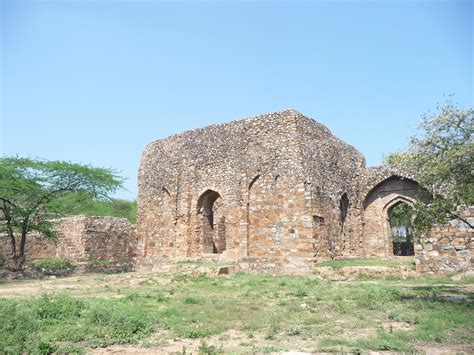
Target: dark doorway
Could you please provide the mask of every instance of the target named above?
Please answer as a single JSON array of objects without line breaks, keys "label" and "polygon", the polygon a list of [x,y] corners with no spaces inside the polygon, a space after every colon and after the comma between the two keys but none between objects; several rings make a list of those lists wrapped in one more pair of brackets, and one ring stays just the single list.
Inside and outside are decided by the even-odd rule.
[{"label": "dark doorway", "polygon": [[388,211],[388,215],[392,237],[393,245],[393,256],[414,256],[414,250],[412,230],[412,222],[413,208],[407,203],[400,201],[400,202],[391,207]]},{"label": "dark doorway", "polygon": [[198,200],[198,214],[201,214],[202,228],[202,234],[203,252],[206,253],[215,253],[213,254],[222,253],[226,247],[225,236],[225,218],[221,217],[218,221],[215,221],[216,209],[216,202],[220,197],[218,192],[211,190],[206,190],[200,197]]}]

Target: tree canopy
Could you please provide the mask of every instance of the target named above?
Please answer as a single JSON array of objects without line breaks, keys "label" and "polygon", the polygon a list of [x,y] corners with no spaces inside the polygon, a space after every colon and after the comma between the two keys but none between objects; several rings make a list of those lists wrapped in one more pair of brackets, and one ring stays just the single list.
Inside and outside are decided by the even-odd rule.
[{"label": "tree canopy", "polygon": [[[24,262],[26,237],[32,231],[38,232],[49,238],[54,237],[54,219],[65,214],[65,212],[53,207],[56,202],[74,193],[81,193],[98,198],[105,198],[123,186],[123,180],[113,169],[99,168],[62,161],[53,161],[16,157],[0,158],[0,232],[6,233],[10,239],[12,250],[11,257],[18,268]],[[20,241],[19,248],[16,242]]]},{"label": "tree canopy", "polygon": [[436,112],[422,116],[418,132],[410,139],[408,147],[405,151],[392,154],[387,158],[387,163],[392,164],[415,173],[418,182],[435,195],[433,201],[430,205],[416,204],[414,216],[414,229],[420,231],[427,231],[436,223],[446,223],[449,218],[459,218],[471,228],[474,228],[469,222],[455,211],[459,206],[474,206],[474,109],[460,109],[449,101],[442,106],[437,108]]}]

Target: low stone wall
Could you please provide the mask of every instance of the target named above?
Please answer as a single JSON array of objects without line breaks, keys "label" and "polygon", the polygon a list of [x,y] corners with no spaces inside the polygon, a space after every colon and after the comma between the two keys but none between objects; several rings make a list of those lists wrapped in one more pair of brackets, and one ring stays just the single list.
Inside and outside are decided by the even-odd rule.
[{"label": "low stone wall", "polygon": [[293,257],[287,258],[283,257],[279,258],[263,257],[245,257],[239,259],[237,264],[242,271],[263,274],[277,275],[280,274],[299,275],[310,274],[312,270],[313,262],[312,258],[303,258]]},{"label": "low stone wall", "polygon": [[[38,234],[28,235],[25,248],[26,260],[29,262],[34,260],[51,258],[56,256],[78,262],[102,259],[133,263],[136,257],[137,243],[135,228],[126,218],[104,217],[73,216],[63,218],[59,221],[56,242],[46,239]],[[0,256],[6,260],[11,254],[10,241],[6,235],[0,235]]]},{"label": "low stone wall", "polygon": [[58,245],[56,254],[60,257],[78,261],[83,261],[99,259],[118,260],[132,260],[135,256],[136,247],[135,228],[127,219],[114,217],[97,217],[76,216],[63,219],[58,231]]},{"label": "low stone wall", "polygon": [[[51,240],[47,240],[42,236],[38,234],[32,234],[27,237],[25,251],[27,261],[42,259],[53,258],[56,254],[56,247],[55,243]],[[10,239],[5,235],[0,235],[0,258],[4,259],[8,259],[11,254],[11,246]],[[19,246],[19,241],[17,241],[17,249]]]},{"label": "low stone wall", "polygon": [[[461,221],[457,220],[452,220],[447,225],[434,227],[428,236],[421,238],[419,242],[415,244],[415,260],[417,272],[432,274],[440,274],[448,272],[465,271],[474,271],[474,231]],[[474,223],[474,207],[462,213],[465,218],[472,224]]]}]

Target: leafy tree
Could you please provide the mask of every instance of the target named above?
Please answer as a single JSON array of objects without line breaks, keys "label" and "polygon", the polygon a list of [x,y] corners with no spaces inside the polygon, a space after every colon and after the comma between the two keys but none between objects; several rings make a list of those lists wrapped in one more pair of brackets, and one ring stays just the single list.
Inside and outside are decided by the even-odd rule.
[{"label": "leafy tree", "polygon": [[56,200],[48,206],[51,212],[68,215],[108,216],[120,217],[127,218],[132,223],[136,223],[136,201],[132,201],[120,199],[102,198],[95,197],[89,193],[81,192],[70,193],[62,198]]},{"label": "leafy tree", "polygon": [[73,193],[81,193],[100,198],[104,198],[118,189],[122,187],[123,180],[111,169],[99,168],[62,161],[52,161],[15,157],[0,158],[0,232],[5,233],[10,240],[11,248],[11,258],[14,268],[20,269],[25,260],[25,247],[28,234],[33,231],[39,232],[47,238],[54,238],[54,219],[63,215],[59,210],[52,208],[57,201]]},{"label": "leafy tree", "polygon": [[419,203],[414,206],[413,228],[417,232],[427,232],[435,223],[445,223],[450,219],[460,219],[472,230],[473,226],[468,221],[457,213],[457,208],[461,206],[474,206],[474,109],[460,109],[448,101],[444,106],[438,107],[436,112],[422,117],[418,132],[410,140],[408,149],[402,152],[391,154],[387,159],[387,163],[392,164],[415,173],[418,182],[425,188],[432,192],[434,197],[432,203],[428,205]]}]

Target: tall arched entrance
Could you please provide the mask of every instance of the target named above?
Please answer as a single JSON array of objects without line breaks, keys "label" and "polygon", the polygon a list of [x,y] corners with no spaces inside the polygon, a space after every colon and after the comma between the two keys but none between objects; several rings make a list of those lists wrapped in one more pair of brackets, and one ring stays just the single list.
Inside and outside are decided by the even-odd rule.
[{"label": "tall arched entrance", "polygon": [[222,200],[218,192],[211,190],[207,190],[198,198],[197,211],[200,222],[198,226],[203,253],[222,253],[226,248],[225,216],[222,213]]},{"label": "tall arched entrance", "polygon": [[364,200],[363,210],[364,228],[364,248],[366,256],[385,257],[394,256],[394,232],[391,225],[391,220],[392,214],[400,204],[412,205],[418,201],[425,203],[430,202],[431,198],[430,194],[419,185],[416,181],[398,176],[394,175],[380,182],[368,192]]},{"label": "tall arched entrance", "polygon": [[411,225],[413,208],[410,204],[403,201],[398,201],[390,207],[387,211],[390,229],[390,233],[392,237],[393,255],[396,256],[414,256],[414,251],[413,238]]}]

